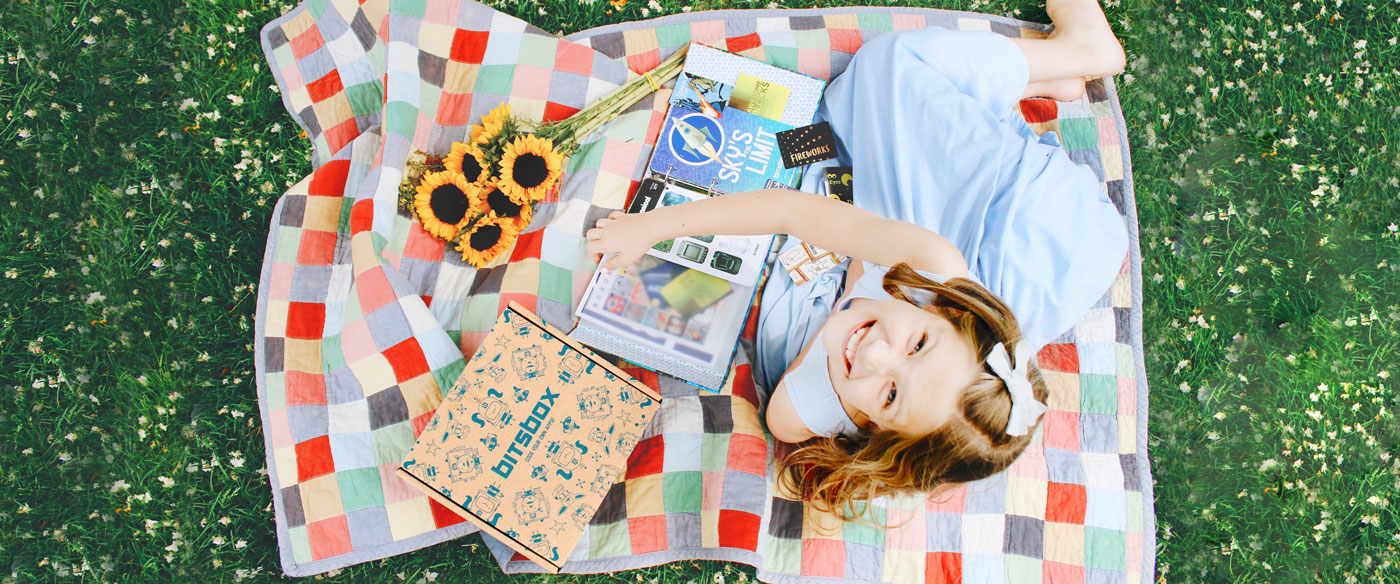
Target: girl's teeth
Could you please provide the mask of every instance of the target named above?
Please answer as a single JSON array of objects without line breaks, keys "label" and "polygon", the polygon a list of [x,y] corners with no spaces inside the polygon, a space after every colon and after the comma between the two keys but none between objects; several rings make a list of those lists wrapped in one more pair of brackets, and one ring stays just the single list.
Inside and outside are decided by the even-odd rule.
[{"label": "girl's teeth", "polygon": [[868,333],[870,326],[866,325],[851,335],[845,348],[845,356],[849,362],[853,357],[855,348],[858,346],[861,340]]}]

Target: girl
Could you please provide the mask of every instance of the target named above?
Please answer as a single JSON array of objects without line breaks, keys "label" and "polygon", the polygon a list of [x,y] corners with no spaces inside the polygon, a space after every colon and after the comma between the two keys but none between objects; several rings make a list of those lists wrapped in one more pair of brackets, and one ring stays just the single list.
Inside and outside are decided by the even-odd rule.
[{"label": "girl", "polygon": [[[1071,101],[1084,93],[1084,77],[1119,74],[1125,57],[1096,0],[1048,0],[1047,9],[1056,30],[1048,39],[1011,39],[990,33],[929,29],[883,34],[864,45],[826,91],[817,119],[828,121],[837,138],[838,159],[806,169],[803,189],[820,193],[824,167],[837,164],[853,167],[854,206],[805,193],[771,189],[732,194],[635,215],[614,212],[586,233],[589,254],[614,254],[603,266],[615,270],[632,263],[656,242],[682,235],[783,233],[856,259],[798,287],[783,273],[769,277],[760,306],[756,376],[772,393],[764,416],[776,439],[803,445],[783,461],[783,475],[801,496],[829,510],[883,494],[930,491],[942,485],[977,480],[1006,468],[1025,449],[1043,411],[1046,389],[1030,359],[1043,344],[1067,330],[1103,294],[1117,273],[1127,248],[1125,224],[1090,169],[1072,162],[1052,132],[1040,137],[1011,109],[1021,98],[1042,96]],[[783,251],[798,243],[790,236]]]}]

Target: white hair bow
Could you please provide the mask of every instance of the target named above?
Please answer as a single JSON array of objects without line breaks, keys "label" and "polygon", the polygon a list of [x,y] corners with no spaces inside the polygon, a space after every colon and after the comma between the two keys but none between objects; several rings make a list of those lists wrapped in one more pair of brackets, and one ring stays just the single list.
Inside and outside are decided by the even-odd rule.
[{"label": "white hair bow", "polygon": [[1034,391],[1027,377],[1027,366],[1029,351],[1023,349],[1016,360],[1016,366],[1012,368],[1007,350],[1002,343],[997,343],[987,357],[986,362],[997,376],[1001,378],[1006,385],[1011,397],[1012,405],[1009,419],[1005,432],[1010,435],[1017,436],[1025,435],[1029,429],[1035,425],[1039,417],[1047,408],[1034,397]]}]

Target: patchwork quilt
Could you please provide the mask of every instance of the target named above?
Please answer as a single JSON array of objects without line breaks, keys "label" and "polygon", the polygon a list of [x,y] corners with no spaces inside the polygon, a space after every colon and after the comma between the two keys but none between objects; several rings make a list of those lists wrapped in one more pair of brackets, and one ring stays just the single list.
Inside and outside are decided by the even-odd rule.
[{"label": "patchwork quilt", "polygon": [[[288,575],[306,575],[415,550],[475,530],[394,476],[395,469],[506,303],[516,300],[562,330],[572,329],[572,311],[595,266],[583,250],[584,227],[624,204],[638,183],[661,125],[669,88],[640,103],[593,137],[569,160],[562,190],[541,204],[511,253],[486,268],[473,269],[396,208],[397,188],[411,149],[442,153],[487,111],[507,100],[515,113],[548,120],[565,118],[694,40],[821,78],[837,76],[864,41],[891,30],[936,26],[1020,36],[1044,35],[1046,27],[989,15],[913,8],[852,8],[698,12],[598,28],[559,38],[471,0],[308,0],[262,29],[263,46],[288,108],[313,145],[313,171],[280,198],[271,222],[259,289],[256,335],[257,382],[282,566]],[[854,582],[1152,582],[1155,545],[1141,333],[1141,291],[1136,216],[1123,120],[1112,80],[1099,79],[1078,102],[1023,101],[1019,112],[1039,131],[1056,131],[1073,159],[1094,168],[1124,215],[1134,243],[1112,288],[1077,326],[1038,355],[1051,387],[1048,413],[1030,448],[1008,471],[937,498],[895,497],[875,501],[874,517],[889,528],[842,522],[775,491],[774,442],[760,423],[765,395],[752,376],[752,314],[724,390],[717,395],[642,369],[628,370],[664,395],[662,407],[563,569],[578,572],[614,571],[686,559],[720,559],[752,564],[765,582],[800,582],[815,576]],[[486,538],[507,573],[540,568]]]}]

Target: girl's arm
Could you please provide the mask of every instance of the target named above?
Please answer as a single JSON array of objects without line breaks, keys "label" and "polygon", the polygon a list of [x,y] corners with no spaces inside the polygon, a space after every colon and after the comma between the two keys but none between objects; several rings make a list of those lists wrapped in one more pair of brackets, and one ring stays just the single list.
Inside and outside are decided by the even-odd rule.
[{"label": "girl's arm", "polygon": [[905,261],[915,268],[951,277],[967,276],[967,265],[958,249],[942,236],[912,223],[884,218],[840,201],[808,193],[778,189],[763,189],[707,198],[679,205],[659,208],[640,214],[613,213],[586,233],[588,252],[596,255],[618,253],[603,267],[616,270],[637,260],[656,242],[681,236],[710,235],[748,235],[788,233],[818,247],[881,265],[893,265]]}]

